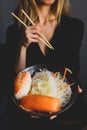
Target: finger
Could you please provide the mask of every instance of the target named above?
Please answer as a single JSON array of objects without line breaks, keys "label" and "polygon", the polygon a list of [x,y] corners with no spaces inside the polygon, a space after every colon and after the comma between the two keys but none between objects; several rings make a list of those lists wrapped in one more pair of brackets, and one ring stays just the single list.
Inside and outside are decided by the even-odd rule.
[{"label": "finger", "polygon": [[39,35],[38,35],[36,30],[29,31],[27,30],[26,29],[25,34],[27,38],[34,37],[38,39],[39,37]]},{"label": "finger", "polygon": [[39,35],[41,38],[42,34],[41,31],[37,29],[33,29],[35,30],[31,30],[31,33]]},{"label": "finger", "polygon": [[42,30],[39,26],[35,25],[31,26],[27,26],[26,29],[27,30],[36,30],[34,29],[41,31]]},{"label": "finger", "polygon": [[39,30],[35,29],[33,30],[25,30],[25,34],[27,35],[31,35],[35,34],[39,36],[41,36],[41,32]]},{"label": "finger", "polygon": [[33,26],[26,26],[25,29],[28,30],[35,28],[35,26],[31,25]]},{"label": "finger", "polygon": [[82,93],[83,91],[78,84],[78,93]]},{"label": "finger", "polygon": [[52,120],[58,116],[56,115],[52,116],[48,119]]},{"label": "finger", "polygon": [[28,43],[35,42],[39,42],[39,35],[30,33],[26,33],[26,36]]},{"label": "finger", "polygon": [[38,43],[39,41],[37,39],[31,38],[27,40],[29,41],[27,42],[32,43]]},{"label": "finger", "polygon": [[38,41],[40,37],[38,36],[40,35],[35,34],[31,35],[32,40],[33,39],[37,39]]},{"label": "finger", "polygon": [[37,25],[32,26],[26,27],[26,29],[27,31],[31,31],[35,30],[39,33],[41,34],[42,33],[42,29]]},{"label": "finger", "polygon": [[28,34],[26,35],[27,39],[37,39],[35,40],[39,41],[39,35],[35,34]]}]

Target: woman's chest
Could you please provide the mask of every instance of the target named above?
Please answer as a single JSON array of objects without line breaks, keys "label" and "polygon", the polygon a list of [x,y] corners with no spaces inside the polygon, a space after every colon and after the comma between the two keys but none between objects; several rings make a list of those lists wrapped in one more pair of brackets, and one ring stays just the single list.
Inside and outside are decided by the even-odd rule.
[{"label": "woman's chest", "polygon": [[55,32],[57,25],[57,21],[55,19],[55,21],[51,23],[52,22],[49,22],[45,25],[41,26],[42,32],[43,34],[47,39],[49,42],[51,40],[55,33]]}]

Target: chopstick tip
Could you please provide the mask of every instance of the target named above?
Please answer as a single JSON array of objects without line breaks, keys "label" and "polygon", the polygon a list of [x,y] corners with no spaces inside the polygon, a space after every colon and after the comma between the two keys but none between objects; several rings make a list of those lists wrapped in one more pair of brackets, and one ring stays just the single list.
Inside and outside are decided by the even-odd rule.
[{"label": "chopstick tip", "polygon": [[12,11],[11,14],[12,15],[14,16],[15,15]]},{"label": "chopstick tip", "polygon": [[52,50],[55,50],[53,49],[55,48],[51,47]]}]

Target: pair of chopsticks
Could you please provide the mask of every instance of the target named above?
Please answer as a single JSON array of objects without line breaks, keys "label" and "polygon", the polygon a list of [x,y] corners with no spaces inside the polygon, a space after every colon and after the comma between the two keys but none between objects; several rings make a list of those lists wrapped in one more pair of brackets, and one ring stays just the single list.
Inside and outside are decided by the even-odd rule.
[{"label": "pair of chopsticks", "polygon": [[[49,46],[47,47],[51,49],[54,50],[53,46],[52,46],[43,34],[41,32],[41,37],[38,39],[41,41],[47,46]],[[12,12],[11,14],[23,25],[26,27],[27,25],[18,17]],[[32,25],[36,25],[35,24],[26,13],[22,8],[22,12],[27,18],[31,23]]]}]

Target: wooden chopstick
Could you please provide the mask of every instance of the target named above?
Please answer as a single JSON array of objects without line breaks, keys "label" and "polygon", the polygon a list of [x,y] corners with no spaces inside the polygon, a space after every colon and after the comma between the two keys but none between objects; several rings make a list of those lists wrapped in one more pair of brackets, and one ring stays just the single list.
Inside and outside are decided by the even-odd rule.
[{"label": "wooden chopstick", "polygon": [[22,24],[26,27],[27,25],[18,17],[12,12],[11,14]]},{"label": "wooden chopstick", "polygon": [[[26,27],[27,25],[18,17],[12,12],[11,14],[22,24]],[[48,48],[53,49],[41,38],[38,39],[43,42],[47,47],[48,45]]]},{"label": "wooden chopstick", "polygon": [[[22,12],[27,18],[31,23],[32,25],[36,25],[35,24],[26,13],[22,8]],[[41,33],[42,38],[47,42],[50,47],[50,48],[54,50],[53,46],[52,46],[43,34]]]},{"label": "wooden chopstick", "polygon": [[22,12],[27,18],[31,23],[32,25],[36,25],[35,24],[30,18],[24,10],[22,8]]},{"label": "wooden chopstick", "polygon": [[[23,25],[26,27],[27,25],[18,17],[12,12],[11,14]],[[41,38],[38,39],[41,41],[47,46],[51,49],[54,50],[54,48],[50,47],[48,43],[47,45],[47,42],[46,42]]]}]

